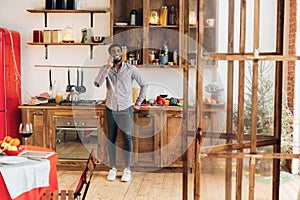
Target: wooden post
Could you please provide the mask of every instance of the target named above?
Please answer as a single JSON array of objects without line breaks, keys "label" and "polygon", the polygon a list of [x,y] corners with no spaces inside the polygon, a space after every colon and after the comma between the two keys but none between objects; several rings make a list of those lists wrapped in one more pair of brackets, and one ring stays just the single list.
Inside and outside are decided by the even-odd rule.
[{"label": "wooden post", "polygon": [[183,41],[179,43],[183,45],[179,48],[181,48],[182,56],[183,58],[181,62],[183,71],[183,97],[184,101],[183,110],[183,116],[182,135],[183,133],[182,141],[183,157],[182,155],[183,161],[183,180],[182,178],[183,184],[183,189],[182,198],[183,200],[187,200],[188,198],[188,172],[189,174],[188,165],[188,111],[188,94],[189,72],[189,67],[187,57],[188,59],[188,48],[189,50],[188,37],[187,37],[189,30],[189,22],[188,18],[189,8],[189,1],[187,0],[180,0],[180,7],[184,9],[181,10],[181,17],[182,21],[180,24],[184,25],[180,28],[181,38],[180,40],[184,40]]},{"label": "wooden post", "polygon": [[[245,61],[240,61],[239,64],[239,78],[238,105],[238,110],[237,139],[239,144],[242,144],[244,140],[244,103],[245,81],[244,83],[245,77]],[[241,54],[244,54],[245,52],[246,29],[246,0],[242,0],[241,2],[240,9],[240,48],[239,50]],[[242,185],[243,163],[243,159],[237,159],[236,170],[236,200],[241,200],[242,198]],[[239,152],[243,152],[243,148],[237,151]]]},{"label": "wooden post", "polygon": [[[276,153],[280,153],[281,151],[281,126],[282,104],[282,82],[283,62],[276,62],[275,82],[275,86],[274,117],[274,135],[278,142],[277,145],[272,146],[274,147],[273,152]],[[277,3],[277,37],[276,52],[279,54],[283,54],[283,46],[284,24],[284,0],[278,0]],[[273,168],[272,191],[272,198],[273,200],[277,200],[279,199],[280,181],[280,159],[274,159],[273,162]]]},{"label": "wooden post", "polygon": [[[199,127],[197,131],[198,137],[197,141],[195,143],[195,165],[194,186],[194,200],[200,200],[201,196],[201,160],[200,153],[201,155],[202,137],[202,133],[201,129],[202,125],[202,109],[201,107],[202,103],[202,99],[203,77],[203,70],[204,64],[202,60],[198,59],[197,60],[197,83],[196,87],[198,99],[198,104],[200,108],[197,111],[198,118],[199,122],[198,123]],[[197,41],[199,42],[199,46],[197,49],[197,55],[200,55],[200,52],[203,47],[204,39],[204,1],[199,1],[198,4],[198,11],[197,15],[198,21],[198,35]]]},{"label": "wooden post", "polygon": [[252,157],[250,159],[249,179],[249,195],[248,199],[250,200],[254,200],[254,195],[255,179],[255,165],[256,159]]},{"label": "wooden post", "polygon": [[[228,61],[228,67],[227,94],[227,110],[226,115],[227,113],[226,120],[226,133],[232,133],[233,131],[233,126],[232,128],[233,122],[233,82],[234,70],[233,61]],[[228,53],[233,53],[234,51],[234,6],[235,8],[234,0],[229,0],[228,19]],[[226,164],[225,185],[225,199],[231,199],[232,197],[232,158],[227,158],[226,160]],[[227,144],[231,144],[232,140],[227,138],[226,143]],[[229,153],[233,152],[229,150],[228,153]]]}]

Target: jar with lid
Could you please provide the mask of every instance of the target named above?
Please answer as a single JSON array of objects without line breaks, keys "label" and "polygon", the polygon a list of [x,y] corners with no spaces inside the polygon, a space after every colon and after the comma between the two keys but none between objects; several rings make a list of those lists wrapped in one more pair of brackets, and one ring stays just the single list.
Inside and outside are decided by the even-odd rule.
[{"label": "jar with lid", "polygon": [[136,24],[137,16],[137,12],[138,14],[137,10],[133,9],[135,10],[131,10],[130,15],[130,25],[135,26]]},{"label": "jar with lid", "polygon": [[161,7],[160,22],[161,27],[162,26],[166,26],[167,24],[168,13],[168,9],[167,6],[163,6]]},{"label": "jar with lid", "polygon": [[151,51],[148,55],[148,59],[149,63],[152,63],[154,61],[155,57],[155,51]]},{"label": "jar with lid", "polygon": [[155,10],[154,10],[150,11],[150,13],[149,24],[156,25],[160,24],[159,23],[159,15],[157,11]]},{"label": "jar with lid", "polygon": [[175,6],[172,5],[169,12],[168,17],[168,24],[171,25],[176,25],[176,15]]},{"label": "jar with lid", "polygon": [[121,46],[122,54],[122,60],[124,63],[127,59],[127,55],[128,51],[127,46]]}]

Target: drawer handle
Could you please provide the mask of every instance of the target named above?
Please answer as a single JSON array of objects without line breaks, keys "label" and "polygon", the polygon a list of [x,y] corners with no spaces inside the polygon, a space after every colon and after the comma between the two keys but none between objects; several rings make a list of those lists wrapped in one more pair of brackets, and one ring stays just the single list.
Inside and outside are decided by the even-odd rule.
[{"label": "drawer handle", "polygon": [[176,118],[180,117],[176,114],[173,114],[172,117]]},{"label": "drawer handle", "polygon": [[143,117],[151,118],[150,117],[152,116],[149,114],[144,114]]},{"label": "drawer handle", "polygon": [[33,115],[41,116],[42,114],[38,112],[34,112],[36,113],[33,113]]}]

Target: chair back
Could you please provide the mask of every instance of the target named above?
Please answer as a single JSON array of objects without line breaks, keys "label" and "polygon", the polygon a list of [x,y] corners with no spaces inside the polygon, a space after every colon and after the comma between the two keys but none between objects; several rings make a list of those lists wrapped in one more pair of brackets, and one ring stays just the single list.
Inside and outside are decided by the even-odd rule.
[{"label": "chair back", "polygon": [[74,199],[79,198],[81,197],[81,192],[84,187],[85,187],[84,192],[82,197],[81,200],[84,200],[86,196],[87,192],[89,188],[90,182],[95,168],[98,161],[98,160],[95,155],[94,150],[92,150],[87,161],[85,168],[83,172],[77,185],[76,189],[74,193]]}]

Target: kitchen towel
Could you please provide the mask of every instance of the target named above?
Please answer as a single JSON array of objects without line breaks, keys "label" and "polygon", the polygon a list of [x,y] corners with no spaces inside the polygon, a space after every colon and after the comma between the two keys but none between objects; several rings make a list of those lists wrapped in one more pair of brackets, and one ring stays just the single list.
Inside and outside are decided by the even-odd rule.
[{"label": "kitchen towel", "polygon": [[[1,174],[4,180],[9,193],[12,199],[13,199],[25,192],[29,191],[35,188],[44,187],[50,186],[49,185],[50,162],[50,161],[46,159],[41,159],[41,161],[32,160],[28,160],[24,162],[15,164],[1,164],[0,169]],[[0,162],[1,163],[1,157]]]}]

